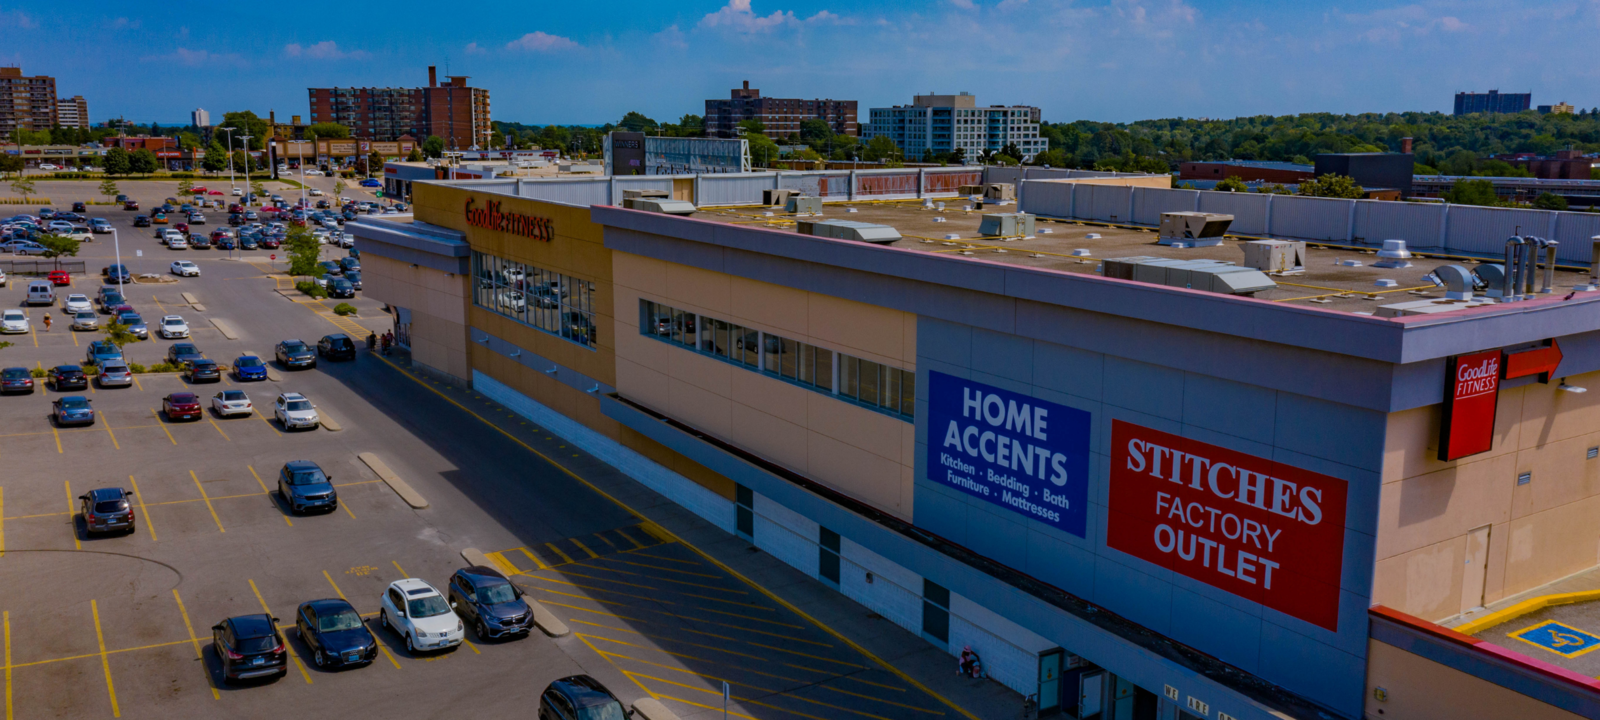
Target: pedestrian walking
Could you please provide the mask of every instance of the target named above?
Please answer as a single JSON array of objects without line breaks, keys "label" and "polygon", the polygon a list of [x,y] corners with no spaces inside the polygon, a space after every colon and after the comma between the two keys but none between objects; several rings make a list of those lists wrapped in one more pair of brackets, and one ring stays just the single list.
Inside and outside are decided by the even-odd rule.
[{"label": "pedestrian walking", "polygon": [[43,320],[43,322],[46,332],[50,331],[52,323],[52,318],[50,314],[46,314]]}]

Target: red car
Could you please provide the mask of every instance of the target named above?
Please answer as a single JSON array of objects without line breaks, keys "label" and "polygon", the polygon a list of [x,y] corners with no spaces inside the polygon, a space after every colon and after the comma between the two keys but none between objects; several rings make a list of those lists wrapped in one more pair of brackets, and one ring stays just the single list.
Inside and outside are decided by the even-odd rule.
[{"label": "red car", "polygon": [[193,195],[203,195],[207,194],[207,188],[202,186],[196,186],[189,191]]},{"label": "red car", "polygon": [[47,273],[47,279],[52,285],[59,286],[71,286],[71,276],[67,271],[61,270],[55,270]]},{"label": "red car", "polygon": [[224,238],[231,238],[234,234],[226,229],[216,229],[209,235],[212,242],[218,241]]},{"label": "red car", "polygon": [[206,194],[213,196],[220,196],[224,194],[220,191],[216,190],[209,190]]},{"label": "red car", "polygon": [[193,420],[202,420],[202,409],[197,395],[193,393],[182,392],[168,394],[163,400],[163,409],[169,421],[182,419]]},{"label": "red car", "polygon": [[228,213],[238,213],[243,212],[244,208],[238,203],[230,203],[228,207]]},{"label": "red car", "polygon": [[187,235],[190,231],[190,227],[187,223],[182,222],[176,223],[173,227],[181,233]]},{"label": "red car", "polygon": [[281,242],[275,237],[264,237],[259,242],[260,246],[265,249],[279,249],[281,246]]}]

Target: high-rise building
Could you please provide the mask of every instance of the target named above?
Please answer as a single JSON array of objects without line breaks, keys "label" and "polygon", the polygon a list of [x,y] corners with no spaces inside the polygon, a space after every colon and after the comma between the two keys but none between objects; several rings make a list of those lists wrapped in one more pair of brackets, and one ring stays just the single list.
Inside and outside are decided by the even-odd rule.
[{"label": "high-rise building", "polygon": [[1537,106],[1537,111],[1541,114],[1574,114],[1576,110],[1575,106],[1564,102],[1551,105],[1543,105]]},{"label": "high-rise building", "polygon": [[86,99],[81,96],[74,96],[69,99],[57,100],[57,117],[56,124],[64,128],[77,128],[86,129],[90,126]]},{"label": "high-rise building", "polygon": [[6,136],[18,129],[34,131],[51,129],[56,124],[56,79],[49,76],[24,76],[20,67],[0,67],[0,136]]},{"label": "high-rise building", "polygon": [[859,136],[856,100],[762,98],[759,89],[750,88],[749,81],[743,81],[743,88],[732,89],[730,100],[706,99],[704,124],[707,136],[732,137],[736,135],[738,124],[746,120],[757,120],[764,125],[763,134],[771,138],[783,138],[800,135],[800,122],[810,119],[819,119],[828,123],[834,134]]},{"label": "high-rise building", "polygon": [[1458,92],[1455,97],[1454,115],[1463,115],[1477,113],[1515,113],[1530,109],[1531,105],[1531,93],[1500,93],[1497,89],[1484,93]]},{"label": "high-rise building", "polygon": [[198,108],[191,112],[191,122],[193,126],[201,128],[211,127],[209,114],[206,110]]},{"label": "high-rise building", "polygon": [[886,135],[901,149],[906,159],[917,159],[930,155],[961,150],[971,159],[982,151],[999,152],[1012,143],[1022,154],[1021,160],[1029,160],[1048,149],[1048,141],[1039,135],[1039,108],[1030,106],[995,106],[979,107],[971,94],[964,92],[957,95],[916,95],[912,105],[869,110],[869,121],[862,134],[863,140]]},{"label": "high-rise building", "polygon": [[422,139],[434,134],[443,139],[447,148],[468,149],[482,142],[491,128],[489,90],[469,87],[466,76],[448,76],[444,85],[438,84],[435,66],[429,66],[429,86],[421,88],[313,88],[308,90],[310,98],[310,123],[331,122],[347,126],[354,137],[379,141],[395,141],[405,134]]}]

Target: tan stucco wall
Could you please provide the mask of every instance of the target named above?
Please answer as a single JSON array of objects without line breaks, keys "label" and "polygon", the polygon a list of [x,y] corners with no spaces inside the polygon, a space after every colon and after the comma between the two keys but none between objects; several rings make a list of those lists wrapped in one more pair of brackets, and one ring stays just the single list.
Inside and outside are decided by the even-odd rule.
[{"label": "tan stucco wall", "polygon": [[470,377],[467,352],[466,309],[468,278],[460,275],[453,276],[430,268],[418,267],[389,258],[369,253],[363,260],[363,294],[411,311],[411,340],[412,356],[415,361],[460,378]]},{"label": "tan stucco wall", "polygon": [[[1586,460],[1587,448],[1600,445],[1600,395],[1560,392],[1554,382],[1500,391],[1494,446],[1489,452],[1448,463],[1436,460],[1442,406],[1436,405],[1389,415],[1379,515],[1374,601],[1429,620],[1443,619],[1459,613],[1468,532],[1491,524],[1484,599],[1490,603],[1596,565],[1600,555],[1600,460]],[[1566,378],[1570,384],[1600,390],[1600,372]],[[1530,484],[1517,486],[1517,475],[1532,472]]]},{"label": "tan stucco wall", "polygon": [[916,316],[906,313],[629,254],[613,254],[617,314],[617,387],[622,395],[896,515],[911,520],[915,432],[910,423],[640,335],[636,308],[643,298],[909,371],[915,368]]},{"label": "tan stucco wall", "polygon": [[[1453,669],[1379,641],[1369,639],[1368,674],[1364,716],[1369,720],[1506,720],[1510,719],[1577,720],[1580,716],[1528,697],[1512,690]],[[1387,701],[1379,702],[1374,695],[1377,687],[1387,691]]]}]

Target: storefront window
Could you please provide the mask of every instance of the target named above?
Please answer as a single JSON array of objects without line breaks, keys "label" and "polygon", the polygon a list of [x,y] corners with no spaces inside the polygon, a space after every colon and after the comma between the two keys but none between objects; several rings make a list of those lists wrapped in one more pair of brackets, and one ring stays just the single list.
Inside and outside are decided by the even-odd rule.
[{"label": "storefront window", "polygon": [[592,348],[598,339],[598,329],[593,312],[594,283],[484,253],[473,252],[474,303],[478,306],[571,341]]}]

